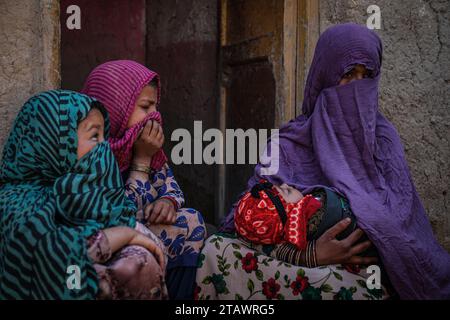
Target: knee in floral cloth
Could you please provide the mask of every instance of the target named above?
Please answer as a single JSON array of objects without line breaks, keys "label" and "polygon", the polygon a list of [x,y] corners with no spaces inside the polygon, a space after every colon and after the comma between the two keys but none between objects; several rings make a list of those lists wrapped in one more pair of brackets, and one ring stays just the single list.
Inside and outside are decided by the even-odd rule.
[{"label": "knee in floral cloth", "polygon": [[165,272],[161,269],[157,260],[152,254],[145,249],[139,246],[127,246],[116,255],[111,262],[105,267],[101,266],[97,271],[100,280],[99,283],[102,293],[99,299],[167,299],[167,290],[164,279]]}]

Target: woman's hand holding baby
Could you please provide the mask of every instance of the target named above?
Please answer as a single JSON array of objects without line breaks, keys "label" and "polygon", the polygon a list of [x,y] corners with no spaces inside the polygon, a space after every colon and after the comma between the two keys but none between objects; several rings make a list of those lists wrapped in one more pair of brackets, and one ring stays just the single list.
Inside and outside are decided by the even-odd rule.
[{"label": "woman's hand holding baby", "polygon": [[143,165],[148,166],[153,156],[157,151],[161,149],[164,143],[164,137],[163,130],[161,126],[157,121],[149,120],[143,129],[140,135],[134,144],[134,152],[133,163],[139,165]]},{"label": "woman's hand holding baby", "polygon": [[316,256],[318,265],[349,264],[356,264],[367,265],[378,262],[376,257],[363,257],[358,255],[367,249],[371,246],[371,242],[367,241],[360,243],[356,243],[364,233],[361,229],[357,229],[346,238],[342,240],[337,240],[336,236],[346,229],[352,221],[349,219],[344,219],[325,232],[316,242]]}]

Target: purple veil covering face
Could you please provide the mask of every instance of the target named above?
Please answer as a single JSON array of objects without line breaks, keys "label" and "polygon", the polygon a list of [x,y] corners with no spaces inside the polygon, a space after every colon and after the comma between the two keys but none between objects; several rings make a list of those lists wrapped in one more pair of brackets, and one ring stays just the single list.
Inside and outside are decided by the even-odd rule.
[{"label": "purple veil covering face", "polygon": [[[263,178],[275,184],[287,183],[305,193],[317,186],[329,186],[348,198],[359,225],[377,248],[392,284],[402,299],[450,299],[450,256],[437,242],[410,174],[399,135],[393,125],[378,111],[378,91],[382,54],[381,40],[376,33],[356,24],[344,24],[328,28],[319,39],[306,84],[303,105],[303,114],[280,128],[279,141],[269,140],[268,147],[269,153],[275,143],[279,144],[279,170],[277,174],[263,177],[259,172],[264,165],[258,164],[248,184],[249,188]],[[339,80],[357,64],[361,64],[372,71],[372,77],[338,86]],[[222,225],[222,231],[234,231],[233,210]]]}]

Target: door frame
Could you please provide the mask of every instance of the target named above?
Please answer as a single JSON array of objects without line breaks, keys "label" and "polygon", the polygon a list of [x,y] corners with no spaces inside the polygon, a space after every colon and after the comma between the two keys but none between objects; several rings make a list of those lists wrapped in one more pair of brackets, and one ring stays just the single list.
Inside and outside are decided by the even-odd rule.
[{"label": "door frame", "polygon": [[319,1],[315,0],[284,0],[284,35],[283,47],[284,87],[284,117],[280,117],[284,123],[301,114],[301,102],[303,99],[303,90],[306,80],[307,74],[313,55],[316,43],[319,36]]},{"label": "door frame", "polygon": [[[283,123],[301,114],[301,102],[303,98],[303,89],[309,66],[311,62],[316,42],[319,36],[319,4],[318,0],[284,0],[283,29],[283,45],[282,56],[283,63],[282,80],[282,92],[280,92],[282,107],[276,109],[277,113],[275,126],[278,127]],[[229,209],[225,207],[226,187],[226,164],[217,164],[216,207],[214,218],[218,225],[227,214]],[[219,99],[218,105],[219,111],[219,129],[225,137],[227,112],[226,89],[222,84],[220,77],[221,71],[219,68],[218,77],[218,82],[220,86]],[[220,0],[220,47],[227,45],[227,0]],[[219,61],[223,60],[219,51]]]}]

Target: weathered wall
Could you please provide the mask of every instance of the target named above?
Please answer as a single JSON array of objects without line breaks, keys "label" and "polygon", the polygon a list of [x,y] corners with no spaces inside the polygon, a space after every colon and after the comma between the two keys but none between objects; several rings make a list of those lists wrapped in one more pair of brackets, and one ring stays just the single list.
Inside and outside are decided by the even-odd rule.
[{"label": "weathered wall", "polygon": [[377,31],[383,40],[384,50],[380,99],[382,112],[392,121],[398,130],[404,144],[407,158],[417,189],[422,199],[434,230],[441,244],[450,252],[450,196],[449,192],[450,178],[450,143],[449,139],[450,113],[450,0],[416,0],[412,1],[366,0],[359,1],[349,0],[320,0],[320,28],[322,33],[329,25],[346,22],[365,24],[368,16],[366,12],[369,5],[376,4],[381,8],[381,29]]},{"label": "weathered wall", "polygon": [[0,149],[2,149],[14,119],[23,103],[32,95],[41,91],[54,88],[59,86],[59,5],[57,0],[37,0],[27,1],[1,0],[0,5],[0,128]]}]

